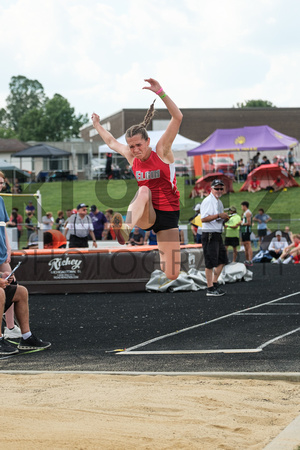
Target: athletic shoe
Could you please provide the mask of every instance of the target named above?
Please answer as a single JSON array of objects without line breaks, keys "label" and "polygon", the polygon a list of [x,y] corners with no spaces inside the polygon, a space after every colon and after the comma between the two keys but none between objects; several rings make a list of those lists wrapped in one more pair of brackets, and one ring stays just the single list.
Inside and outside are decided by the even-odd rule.
[{"label": "athletic shoe", "polygon": [[214,288],[211,290],[207,289],[206,294],[206,296],[211,296],[216,297],[226,295],[224,294],[226,293],[219,288]]},{"label": "athletic shoe", "polygon": [[113,230],[114,230],[116,237],[119,243],[122,245],[126,244],[127,241],[128,243],[130,232],[131,232],[130,228],[128,224],[123,223],[123,219],[121,214],[119,213],[115,213],[111,221],[111,225]]},{"label": "athletic shoe", "polygon": [[253,266],[253,262],[249,260],[245,260],[244,264],[247,266],[252,267]]},{"label": "athletic shoe", "polygon": [[1,340],[0,338],[0,355],[6,356],[18,353],[20,351],[15,347],[14,347],[7,342],[3,337]]},{"label": "athletic shoe", "polygon": [[36,337],[32,334],[29,338],[25,339],[21,338],[21,340],[18,346],[18,349],[23,350],[32,350],[45,349],[50,347],[51,345],[51,343],[47,342],[43,342],[43,341]]},{"label": "athletic shoe", "polygon": [[11,339],[18,338],[22,337],[21,329],[17,326],[15,325],[13,329],[10,329],[6,327],[4,329],[4,338],[7,339]]}]

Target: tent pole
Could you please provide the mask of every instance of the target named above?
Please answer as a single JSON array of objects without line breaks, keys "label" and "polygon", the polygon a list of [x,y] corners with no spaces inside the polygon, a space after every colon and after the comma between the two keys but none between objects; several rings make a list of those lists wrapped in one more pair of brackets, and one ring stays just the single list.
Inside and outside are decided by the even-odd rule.
[{"label": "tent pole", "polygon": [[39,249],[43,249],[43,230],[41,229],[42,223],[42,199],[41,194],[39,189],[36,193],[37,201],[37,211],[38,229],[38,247]]}]

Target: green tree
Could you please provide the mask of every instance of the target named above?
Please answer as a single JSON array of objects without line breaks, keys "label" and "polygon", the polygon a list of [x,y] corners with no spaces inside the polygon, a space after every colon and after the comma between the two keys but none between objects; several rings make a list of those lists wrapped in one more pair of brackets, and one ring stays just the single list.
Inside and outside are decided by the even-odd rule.
[{"label": "green tree", "polygon": [[13,138],[17,138],[17,137],[16,133],[12,129],[8,127],[7,120],[7,114],[5,109],[1,107],[0,112],[0,138],[6,138],[4,139]]},{"label": "green tree", "polygon": [[18,134],[21,118],[29,111],[34,108],[41,108],[46,98],[42,84],[38,81],[28,79],[24,76],[18,75],[20,76],[13,76],[9,85],[10,93],[6,100],[7,104],[7,111],[8,125]]},{"label": "green tree", "polygon": [[67,100],[59,94],[55,94],[52,99],[47,99],[41,108],[33,108],[23,115],[20,121],[19,132],[19,138],[24,141],[32,140],[39,141],[62,141],[74,137],[78,137],[80,127],[88,121],[87,115],[85,116],[80,115],[76,117],[74,109]]},{"label": "green tree", "polygon": [[68,100],[59,94],[55,94],[53,98],[49,100],[45,103],[44,128],[43,127],[46,140],[55,141],[61,141],[79,136],[79,130],[82,125],[88,121],[87,115],[84,116],[80,115],[76,117],[74,108],[70,104]]},{"label": "green tree", "polygon": [[26,142],[31,140],[36,141],[45,141],[44,124],[45,120],[44,119],[44,108],[32,108],[22,116],[20,120],[18,137],[21,140]]},{"label": "green tree", "polygon": [[258,108],[256,107],[263,108],[276,108],[276,106],[271,102],[266,100],[262,100],[260,99],[256,100],[252,99],[254,100],[248,100],[244,102],[246,103],[237,103],[236,107],[239,108],[249,108],[253,107]]}]

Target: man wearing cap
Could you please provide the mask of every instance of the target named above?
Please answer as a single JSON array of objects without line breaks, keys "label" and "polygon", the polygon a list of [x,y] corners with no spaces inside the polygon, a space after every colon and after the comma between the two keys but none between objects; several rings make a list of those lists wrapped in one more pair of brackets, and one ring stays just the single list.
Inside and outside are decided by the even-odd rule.
[{"label": "man wearing cap", "polygon": [[85,248],[89,247],[88,241],[89,235],[92,238],[94,247],[97,248],[97,244],[93,229],[92,219],[87,215],[88,207],[85,203],[80,203],[77,207],[77,214],[73,214],[69,219],[64,232],[65,237],[69,229],[70,231],[69,248]]},{"label": "man wearing cap", "polygon": [[103,213],[97,209],[96,205],[92,205],[90,208],[90,215],[93,225],[94,229],[94,233],[97,240],[102,240],[102,236],[104,229],[107,229],[107,219]]},{"label": "man wearing cap", "polygon": [[229,220],[224,225],[225,231],[226,229],[225,244],[226,249],[227,251],[229,246],[233,247],[233,262],[236,262],[237,256],[237,248],[239,245],[239,231],[240,227],[241,219],[240,215],[237,214],[236,207],[234,206],[230,206],[229,209]]},{"label": "man wearing cap", "polygon": [[283,251],[288,245],[286,238],[282,237],[282,233],[279,229],[275,234],[275,237],[273,237],[269,245],[268,250],[270,254],[273,258],[273,262],[279,259]]},{"label": "man wearing cap", "polygon": [[207,296],[221,296],[225,294],[218,286],[218,280],[223,268],[228,262],[226,249],[223,243],[222,236],[223,223],[229,220],[228,214],[224,212],[224,208],[220,198],[224,192],[224,183],[218,179],[214,179],[211,184],[211,193],[203,201],[201,205],[202,235],[202,241],[205,264],[205,271],[207,282]]}]

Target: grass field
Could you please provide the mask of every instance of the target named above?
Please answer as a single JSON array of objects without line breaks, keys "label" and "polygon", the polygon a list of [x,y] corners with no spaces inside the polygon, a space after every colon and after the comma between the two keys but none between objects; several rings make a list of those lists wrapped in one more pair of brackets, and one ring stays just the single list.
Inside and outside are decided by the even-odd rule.
[{"label": "grass field", "polygon": [[[56,220],[58,210],[62,209],[64,211],[69,208],[76,208],[78,203],[84,202],[90,205],[95,204],[103,211],[109,208],[125,214],[128,206],[137,189],[137,184],[135,180],[112,180],[88,181],[41,183],[32,183],[23,186],[25,194],[35,194],[39,188],[42,198],[43,213],[50,210]],[[300,213],[299,188],[291,188],[278,193],[262,191],[257,193],[239,192],[241,184],[234,183],[234,193],[227,194],[222,197],[224,207],[235,205],[239,213],[241,201],[249,201],[251,210],[255,215],[260,207],[274,219],[269,224],[269,228],[273,231],[288,225],[294,233],[300,233]],[[178,177],[178,186],[181,196],[181,207],[180,224],[188,224],[188,219],[194,215],[193,206],[200,201],[200,198],[193,199],[189,198],[192,186],[185,184],[185,177]],[[20,214],[25,218],[25,208],[29,197],[3,197],[9,214],[13,207],[18,207]],[[25,245],[27,233],[23,232],[20,247]]]}]

